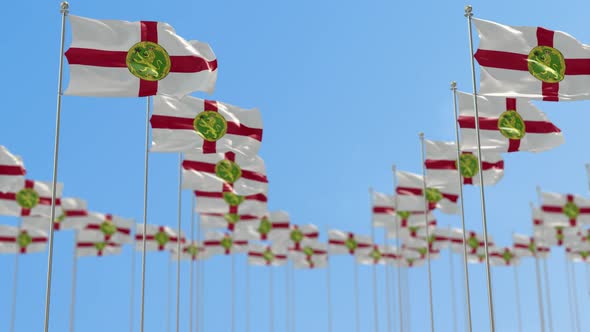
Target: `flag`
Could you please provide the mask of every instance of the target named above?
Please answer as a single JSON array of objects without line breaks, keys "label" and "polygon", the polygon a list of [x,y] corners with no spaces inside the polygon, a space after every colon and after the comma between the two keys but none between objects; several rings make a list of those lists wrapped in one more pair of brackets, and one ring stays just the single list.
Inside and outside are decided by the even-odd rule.
[{"label": "flag", "polygon": [[554,226],[570,226],[574,227],[581,224],[590,224],[590,199],[588,199],[578,195],[553,193],[549,192],[541,192],[541,197],[542,203],[541,208],[543,215],[543,220],[548,223]]},{"label": "flag", "polygon": [[[180,240],[181,244],[185,243],[185,236],[181,233],[179,238],[178,234],[172,228],[165,226],[147,225],[146,230],[146,235],[145,239],[147,251],[157,251],[172,250],[177,247],[178,240]],[[143,236],[144,224],[137,224],[136,227],[135,237],[136,249],[138,251],[143,251]]]},{"label": "flag", "polygon": [[514,240],[513,248],[514,252],[519,256],[523,257],[530,256],[540,258],[545,258],[549,256],[550,251],[550,247],[546,245],[542,242],[537,241],[534,237],[518,234],[513,234],[513,242]]},{"label": "flag", "polygon": [[550,246],[562,246],[566,244],[566,240],[574,238],[579,230],[578,228],[565,227],[561,226],[550,226],[548,227],[539,227],[535,228],[534,235],[536,241],[542,242]]},{"label": "flag", "polygon": [[[485,253],[485,245],[483,235],[478,234],[470,230],[467,234],[467,248],[468,254],[475,255]],[[453,229],[451,233],[450,243],[452,250],[458,253],[463,253],[463,234],[461,229]],[[494,241],[490,235],[488,235],[488,250],[494,246]]]},{"label": "flag", "polygon": [[229,234],[218,232],[207,232],[203,244],[207,251],[214,255],[221,255],[219,254],[229,255],[235,253],[239,253],[246,252],[248,245],[248,241],[235,234]]},{"label": "flag", "polygon": [[217,101],[205,100],[189,96],[178,99],[167,96],[156,96],[154,100],[154,110],[150,120],[152,128],[152,152],[198,152],[206,154],[220,153],[230,151],[239,152],[252,157],[258,153],[263,134],[261,112],[256,109],[247,110]]},{"label": "flag", "polygon": [[428,249],[430,246],[430,259],[437,259],[440,255],[440,249],[437,249],[427,243],[426,239],[410,238],[405,241],[402,247],[404,250],[412,252],[412,251],[417,253],[421,259],[427,258]]},{"label": "flag", "polygon": [[590,251],[587,249],[579,249],[569,248],[570,247],[566,248],[566,254],[567,258],[574,262],[579,262],[590,263]]},{"label": "flag", "polygon": [[110,214],[94,213],[90,213],[94,220],[86,224],[85,231],[92,231],[100,233],[104,236],[104,241],[112,241],[120,243],[128,243],[132,242],[131,232],[134,222],[134,220],[124,218]]},{"label": "flag", "polygon": [[426,231],[426,227],[422,227],[417,230],[415,236],[408,238],[406,243],[411,247],[410,243],[414,244],[414,246],[429,247],[431,251],[439,251],[446,248],[450,246],[453,233],[451,229],[447,228],[428,227],[428,237]]},{"label": "flag", "polygon": [[113,20],[99,20],[69,15],[72,32],[72,42],[65,55],[69,64],[70,80],[65,95],[120,97],[139,97],[163,94],[181,96],[197,91],[213,92],[217,76],[217,60],[209,45],[196,41],[188,41],[177,35],[174,29],[166,23],[147,21],[132,22]]},{"label": "flag", "polygon": [[292,259],[295,260],[302,258],[310,259],[317,256],[328,256],[328,246],[324,243],[320,242],[316,239],[310,238],[305,238],[299,243],[299,247],[297,249],[295,246],[289,247],[289,253]]},{"label": "flag", "polygon": [[480,40],[479,47],[474,57],[481,66],[480,94],[498,96],[541,99],[547,101],[562,101],[590,99],[590,46],[584,45],[571,36],[563,32],[549,30],[541,27],[513,26],[508,26],[489,21],[474,19],[475,25],[478,31]]},{"label": "flag", "polygon": [[194,193],[197,199],[196,212],[203,213],[222,213],[232,215],[246,214],[260,216],[264,215],[267,211],[267,196],[261,193],[252,195],[238,195],[230,191],[219,191],[215,192],[201,191],[195,191]]},{"label": "flag", "polygon": [[493,248],[489,250],[490,260],[490,265],[495,266],[514,266],[519,265],[520,261],[519,257],[513,249],[507,247],[502,248]]},{"label": "flag", "polygon": [[286,247],[279,245],[271,245],[271,246],[254,243],[249,245],[247,253],[248,257],[248,261],[250,265],[271,266],[280,266],[286,264],[288,260],[287,251]]},{"label": "flag", "polygon": [[47,240],[47,235],[44,231],[24,225],[20,228],[6,225],[0,225],[0,253],[18,253],[23,254],[41,252],[45,251]]},{"label": "flag", "polygon": [[287,246],[292,249],[297,251],[301,250],[302,246],[301,242],[305,239],[310,240],[317,240],[319,236],[319,232],[318,227],[312,224],[302,225],[300,226],[292,224],[290,227],[290,230],[287,242]]},{"label": "flag", "polygon": [[266,175],[266,171],[263,159],[257,156],[248,157],[241,153],[232,152],[214,154],[186,153],[182,164],[183,179],[182,188],[187,189],[209,191],[232,190],[237,194],[242,195],[251,195],[261,193],[267,193],[268,189],[268,180]]},{"label": "flag", "polygon": [[324,268],[327,266],[328,262],[328,257],[326,256],[315,256],[310,259],[302,258],[300,258],[293,260],[293,264],[296,269],[319,269]]},{"label": "flag", "polygon": [[254,223],[237,223],[236,226],[235,233],[249,240],[257,240],[284,243],[288,240],[290,232],[290,221],[288,213],[284,211],[273,211],[264,216]]},{"label": "flag", "polygon": [[426,260],[424,258],[409,256],[408,256],[401,257],[403,258],[396,263],[400,267],[404,267],[408,268],[419,267],[423,265],[424,265]]},{"label": "flag", "polygon": [[201,223],[201,227],[206,228],[224,228],[231,232],[235,230],[237,224],[242,224],[246,226],[253,227],[261,218],[260,216],[249,214],[225,213],[201,213],[200,216]]},{"label": "flag", "polygon": [[[196,242],[188,242],[190,243],[185,243],[181,245],[181,254],[180,256],[181,260],[193,260],[191,261],[204,260],[210,258],[211,254],[208,250],[206,250],[205,246],[200,243]],[[175,247],[171,250],[172,252],[172,258],[176,260],[178,256],[177,253],[177,247]]]},{"label": "flag", "polygon": [[[419,214],[410,214],[408,213],[401,216],[397,222],[397,228],[395,224],[386,227],[388,238],[393,238],[406,239],[410,237],[414,237],[418,236],[418,231],[426,227],[426,221],[423,213]],[[427,216],[428,220],[428,225],[432,230],[437,224],[437,222],[433,215],[430,211]]]},{"label": "flag", "polygon": [[357,235],[353,233],[349,232],[345,232],[338,230],[330,230],[328,233],[328,240],[329,250],[331,254],[347,254],[354,255],[359,252],[366,251],[371,251],[373,246],[372,242],[371,237],[362,235]]},{"label": "flag", "polygon": [[429,210],[436,209],[440,209],[443,213],[454,214],[460,213],[457,203],[459,198],[459,189],[458,184],[433,184],[427,183],[425,196],[423,190],[424,181],[423,176],[408,172],[398,171],[396,173],[398,181],[398,185],[396,191],[398,195],[398,200],[397,205],[399,210],[420,210],[419,204],[422,203],[422,210],[424,210],[424,195],[428,203]]},{"label": "flag", "polygon": [[[61,198],[61,206],[62,212],[54,221],[54,230],[71,230],[69,229],[79,230],[83,229],[87,224],[93,220],[93,217],[88,214],[86,201],[75,198]],[[23,217],[23,223],[35,228],[46,229],[49,227],[49,221],[50,217]]]},{"label": "flag", "polygon": [[98,232],[92,231],[79,231],[76,236],[76,257],[87,256],[96,256],[117,255],[121,253],[122,251],[121,243],[110,240],[106,240],[104,236]]},{"label": "flag", "polygon": [[[454,142],[449,142],[425,140],[426,154],[425,164],[427,183],[434,185],[437,184],[457,183],[458,179],[458,168],[461,175],[462,183],[466,185],[479,185],[479,166],[478,159],[475,153],[468,151],[461,151],[459,159],[461,163],[457,163],[457,144]],[[482,164],[484,185],[494,185],[502,179],[504,172],[504,163],[501,154],[494,152],[482,151]]]},{"label": "flag", "polygon": [[[22,179],[17,181],[5,192],[0,192],[0,215],[17,216],[51,216],[51,205],[52,187],[51,183]],[[60,197],[61,197],[63,185],[58,183],[56,189],[56,215],[61,215],[61,209],[59,206],[61,203]]]},{"label": "flag", "polygon": [[572,243],[575,247],[579,249],[590,250],[590,229],[582,229],[584,230],[579,230],[575,235],[572,240],[567,241],[567,242]]},{"label": "flag", "polygon": [[372,217],[373,227],[384,227],[394,223],[396,219],[396,215],[395,202],[396,200],[394,196],[372,191],[371,193],[372,197]]},{"label": "flag", "polygon": [[386,263],[386,247],[377,245],[372,245],[370,249],[371,250],[359,251],[355,253],[356,263],[364,265],[378,265]]},{"label": "flag", "polygon": [[0,145],[0,191],[6,190],[15,184],[23,180],[26,173],[25,167],[23,162],[21,158],[12,154],[6,147]]},{"label": "flag", "polygon": [[486,257],[485,253],[479,253],[475,254],[468,254],[467,259],[468,263],[473,264],[480,264],[485,262],[485,257]]},{"label": "flag", "polygon": [[[560,129],[550,122],[547,116],[533,105],[530,101],[513,98],[483,96],[477,95],[480,131],[480,144],[482,150],[500,152],[516,152],[521,151],[540,152],[556,148],[565,142]],[[460,114],[458,121],[461,131],[461,149],[477,151],[477,143],[475,125],[475,114],[473,106],[473,95],[461,92],[457,92]]]}]

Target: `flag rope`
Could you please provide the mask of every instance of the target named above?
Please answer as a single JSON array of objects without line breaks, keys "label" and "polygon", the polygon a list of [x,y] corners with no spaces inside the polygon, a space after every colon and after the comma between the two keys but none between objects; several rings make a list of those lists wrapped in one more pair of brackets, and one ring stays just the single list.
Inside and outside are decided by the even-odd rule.
[{"label": "flag rope", "polygon": [[431,257],[430,230],[428,217],[429,213],[429,203],[427,199],[426,192],[427,194],[425,163],[424,138],[424,133],[420,132],[419,136],[421,147],[421,154],[423,182],[422,184],[423,186],[424,212],[427,250],[426,251],[427,265],[428,283],[429,305],[430,326],[430,330],[434,332],[435,328],[434,316],[432,282],[431,261]]},{"label": "flag rope", "polygon": [[56,118],[56,123],[53,162],[51,208],[49,227],[48,260],[47,269],[45,303],[44,316],[44,331],[49,332],[51,290],[53,255],[54,226],[56,198],[58,165],[59,146],[61,113],[62,89],[64,51],[65,35],[66,17],[69,12],[69,6],[68,2],[64,1],[60,5],[60,13],[62,14],[61,25],[60,56],[57,95]]}]

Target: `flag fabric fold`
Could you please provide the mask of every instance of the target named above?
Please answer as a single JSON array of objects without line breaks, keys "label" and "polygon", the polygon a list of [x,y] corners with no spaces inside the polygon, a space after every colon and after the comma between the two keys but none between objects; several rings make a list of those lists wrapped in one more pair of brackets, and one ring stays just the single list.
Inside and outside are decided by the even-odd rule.
[{"label": "flag fabric fold", "polygon": [[369,236],[362,235],[358,235],[350,232],[346,232],[338,230],[330,230],[328,233],[328,246],[330,254],[347,254],[354,255],[359,252],[367,251],[371,251],[373,246],[373,242]]},{"label": "flag fabric fold", "polygon": [[216,213],[239,214],[245,214],[261,216],[267,213],[267,196],[261,193],[252,195],[238,195],[230,191],[221,192],[195,191],[194,193],[197,199],[196,212],[203,213]]},{"label": "flag fabric fold", "polygon": [[[17,216],[51,216],[51,205],[52,187],[51,183],[23,179],[14,182],[5,192],[0,192],[0,215]],[[61,207],[61,197],[63,185],[58,182],[56,190],[56,215],[62,214]]]},{"label": "flag fabric fold", "polygon": [[401,171],[397,171],[396,174],[398,181],[398,185],[396,189],[397,196],[397,206],[399,210],[425,210],[424,197],[428,203],[428,209],[439,209],[441,212],[449,214],[459,214],[459,209],[457,204],[459,197],[459,188],[457,183],[437,184],[433,184],[427,183],[425,195],[423,191],[424,180],[422,176],[413,173]]},{"label": "flag fabric fold", "polygon": [[248,240],[236,234],[230,234],[219,232],[207,232],[205,235],[205,239],[202,244],[211,255],[230,255],[230,254],[247,252],[248,246]]},{"label": "flag fabric fold", "polygon": [[0,225],[0,253],[15,253],[24,254],[41,252],[45,252],[46,244],[48,239],[45,231],[26,225],[24,225],[20,228],[6,225]]},{"label": "flag fabric fold", "polygon": [[252,265],[267,266],[279,266],[284,265],[288,262],[287,247],[280,245],[266,245],[255,243],[249,244],[247,252],[248,259],[248,263]]},{"label": "flag fabric fold", "polygon": [[541,209],[544,222],[553,226],[570,226],[575,227],[581,225],[586,225],[590,224],[590,200],[579,195],[554,193],[550,192],[541,192]]},{"label": "flag fabric fold", "polygon": [[253,223],[237,223],[236,226],[235,233],[249,240],[271,241],[273,243],[284,243],[288,241],[290,232],[290,219],[288,213],[284,211],[274,211],[269,213]]},{"label": "flag fabric fold", "polygon": [[115,215],[91,212],[90,214],[93,219],[88,223],[84,229],[87,232],[96,232],[103,235],[105,241],[113,241],[119,243],[131,243],[132,241],[131,231],[135,221],[131,219],[126,219]]},{"label": "flag fabric fold", "polygon": [[0,192],[10,188],[16,183],[14,182],[19,182],[23,180],[26,174],[26,170],[23,162],[21,158],[12,154],[6,147],[0,145]]},{"label": "flag fabric fold", "polygon": [[117,255],[122,252],[122,244],[115,241],[105,239],[105,238],[101,233],[93,231],[79,231],[76,236],[76,257],[91,256],[98,256]]},{"label": "flag fabric fold", "polygon": [[[147,225],[146,229],[146,237],[145,239],[147,251],[157,251],[172,250],[177,247],[178,240],[182,244],[186,241],[183,233],[181,233],[179,238],[178,233],[171,228],[166,226],[151,225]],[[143,251],[143,236],[144,224],[136,224],[135,238],[136,250],[139,251]]]}]

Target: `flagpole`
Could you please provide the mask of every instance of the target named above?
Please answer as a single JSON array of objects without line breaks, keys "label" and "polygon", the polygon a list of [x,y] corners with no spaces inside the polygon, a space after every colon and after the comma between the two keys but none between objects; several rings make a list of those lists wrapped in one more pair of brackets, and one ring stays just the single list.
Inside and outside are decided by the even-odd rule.
[{"label": "flagpole", "polygon": [[285,332],[289,332],[290,324],[290,288],[289,271],[289,267],[290,261],[288,260],[285,266],[285,322],[286,324],[285,328]]},{"label": "flagpole", "polygon": [[[400,262],[397,267],[397,277],[398,299],[399,321],[399,328],[400,332],[403,332],[404,328],[403,312],[402,299],[401,274],[402,265],[401,263],[402,249],[401,251],[399,232],[399,223],[396,216],[394,216],[394,222],[396,238],[396,244],[399,251],[399,258]],[[398,209],[396,189],[397,185],[396,166],[392,164],[393,182],[394,202],[395,204],[394,213],[398,213],[397,209]]]},{"label": "flagpole", "polygon": [[[273,274],[273,266],[271,265],[272,266],[268,266],[269,272],[269,314],[270,332],[274,332],[274,295]],[[249,327],[247,330],[249,331]]]},{"label": "flagpole", "polygon": [[14,266],[13,281],[12,298],[11,307],[10,330],[10,332],[15,332],[16,313],[17,297],[18,278],[19,264],[19,260],[20,252],[17,251],[15,254]]},{"label": "flagpole", "polygon": [[172,295],[171,296],[172,274],[172,252],[169,252],[168,267],[167,289],[167,296],[166,317],[167,317],[166,324],[166,331],[170,332],[171,326],[171,315],[170,313],[172,301],[171,299]]},{"label": "flagpole", "polygon": [[515,291],[515,297],[517,309],[517,315],[518,331],[521,332],[523,331],[522,326],[521,302],[520,295],[520,291],[518,273],[518,266],[515,265],[513,268],[514,273]]},{"label": "flagpole", "polygon": [[232,251],[231,258],[231,332],[235,332],[235,279],[235,255]]},{"label": "flagpole", "polygon": [[585,263],[585,268],[587,283],[587,290],[589,296],[590,294],[590,273],[589,264],[587,263]]},{"label": "flagpole", "polygon": [[290,270],[291,276],[292,290],[292,294],[291,298],[292,302],[291,308],[292,312],[291,316],[292,320],[292,328],[293,332],[296,332],[296,325],[297,321],[296,314],[296,283],[293,265]]},{"label": "flagpole", "polygon": [[180,293],[181,271],[181,251],[182,231],[181,227],[182,221],[182,159],[182,153],[178,153],[179,167],[178,185],[177,220],[177,255],[176,284],[176,332],[180,332]]},{"label": "flagpole", "polygon": [[537,289],[539,305],[539,313],[541,332],[545,332],[545,322],[544,317],[543,298],[542,293],[541,282],[540,269],[537,254],[537,249],[535,249],[534,255],[535,263],[536,279],[537,285]]},{"label": "flagpole", "polygon": [[[391,290],[390,285],[390,281],[389,264],[386,263],[384,267],[385,278],[386,296],[387,318],[387,331],[390,332],[392,331],[391,314],[391,298],[390,294]],[[385,250],[387,250],[387,232],[385,228],[384,227],[383,237],[383,241]]]},{"label": "flagpole", "polygon": [[548,314],[549,332],[553,332],[553,328],[552,309],[551,303],[550,286],[550,282],[547,265],[547,259],[549,258],[545,258],[544,260],[543,258],[543,269],[545,281],[545,286],[546,290],[545,291],[547,295],[547,310]]},{"label": "flagpole", "polygon": [[579,317],[579,311],[577,295],[577,287],[576,282],[575,271],[570,261],[565,257],[568,277],[568,284],[570,285],[572,297],[572,305],[574,320],[576,328],[576,331],[580,332],[580,326],[581,328]]},{"label": "flagpole", "polygon": [[[373,261],[372,268],[373,298],[374,324],[374,328],[375,332],[379,332],[379,326],[378,305],[378,301],[377,278],[377,264]],[[375,246],[375,232],[374,228],[370,223],[371,235],[372,241]]]},{"label": "flagpole", "polygon": [[[190,261],[189,272],[189,332],[193,332],[193,316],[194,310],[193,312],[194,290],[194,267],[196,263],[191,257]],[[195,245],[194,217],[195,203],[195,197],[191,193],[191,209],[190,226],[191,246]],[[197,244],[197,258],[198,260],[199,248]]]},{"label": "flagpole", "polygon": [[[71,293],[70,311],[69,330],[70,332],[74,332],[75,328],[75,311],[76,301],[77,279],[77,268],[78,258],[76,254],[76,247],[74,247],[73,254],[72,276]],[[76,231],[76,239],[75,243],[77,243],[78,234]]]},{"label": "flagpole", "polygon": [[135,250],[136,246],[136,242],[135,238],[132,239],[131,260],[131,271],[130,276],[131,274],[130,285],[130,298],[129,321],[129,331],[134,332],[134,304],[135,282],[135,268],[136,254]]},{"label": "flagpole", "polygon": [[[470,295],[469,273],[468,264],[467,234],[465,223],[464,203],[463,192],[463,182],[460,170],[460,166],[458,164],[457,174],[460,198],[461,222],[463,242],[463,262],[465,295],[465,299],[467,307],[467,311],[466,313],[468,326],[467,327],[469,332],[473,331],[472,330],[471,304]],[[458,121],[457,94],[457,84],[454,80],[451,84],[451,89],[453,93],[453,104],[455,120],[455,134],[457,149],[457,161],[459,164],[461,155],[459,130]],[[483,186],[483,182],[479,185]]]},{"label": "flagpole", "polygon": [[245,283],[246,281],[246,292],[245,296],[246,302],[246,332],[250,332],[250,304],[251,300],[250,291],[251,286],[250,283],[250,266],[248,262],[246,262],[246,268],[245,275],[246,273],[246,278]]},{"label": "flagpole", "polygon": [[56,129],[54,143],[54,150],[52,183],[51,209],[49,227],[48,256],[45,301],[44,324],[44,331],[48,332],[49,328],[51,290],[53,255],[54,220],[56,216],[55,213],[57,182],[59,147],[60,130],[61,112],[62,88],[64,48],[65,35],[66,17],[69,12],[69,6],[68,2],[64,1],[60,5],[60,13],[62,14],[61,27],[60,54],[57,95],[56,118]]},{"label": "flagpole", "polygon": [[355,307],[355,330],[356,332],[360,332],[360,314],[359,293],[359,284],[358,265],[353,257],[352,261],[354,270],[354,285]]},{"label": "flagpole", "polygon": [[467,17],[469,38],[470,55],[472,79],[473,96],[473,100],[475,116],[475,123],[477,147],[478,166],[480,170],[479,174],[480,186],[480,191],[482,218],[482,223],[484,242],[485,260],[488,300],[490,325],[490,331],[494,332],[495,330],[494,312],[492,286],[491,274],[489,258],[489,247],[487,231],[487,223],[485,197],[483,174],[482,157],[480,139],[479,115],[477,102],[476,81],[475,65],[473,56],[474,52],[473,46],[472,25],[472,5],[465,6],[465,16]]},{"label": "flagpole", "polygon": [[[332,307],[331,294],[331,280],[330,265],[330,261],[328,257],[326,272],[326,276],[327,298],[327,303],[328,309],[327,307],[328,317],[328,332],[332,332],[333,330],[333,325],[332,321],[333,317]],[[271,331],[273,331],[272,328]]]},{"label": "flagpole", "polygon": [[[452,309],[453,323],[453,331],[456,332],[458,331],[457,313],[455,291],[455,278],[453,256],[452,251],[449,251],[449,262],[450,272],[451,294]],[[448,229],[450,235],[451,228],[449,224]]]},{"label": "flagpole", "polygon": [[411,308],[410,303],[411,305],[410,287],[408,275],[409,268],[405,267],[407,268],[404,268],[404,278],[405,290],[406,290],[405,294],[405,298],[407,310],[407,314],[408,316],[406,320],[407,322],[407,331],[411,331]]},{"label": "flagpole", "polygon": [[423,180],[423,186],[424,212],[425,223],[427,250],[427,264],[428,282],[429,298],[430,320],[430,330],[434,332],[435,328],[434,321],[433,302],[432,281],[431,265],[430,250],[430,234],[428,218],[428,212],[429,210],[427,197],[426,193],[427,189],[426,182],[425,161],[424,140],[424,133],[420,132],[419,135],[421,147],[422,170]]},{"label": "flagpole", "polygon": [[141,285],[140,310],[140,332],[144,332],[145,302],[145,290],[146,268],[146,256],[147,244],[146,240],[147,234],[147,224],[148,202],[148,193],[149,149],[150,140],[149,139],[149,132],[150,124],[149,120],[151,97],[147,96],[146,99],[146,112],[145,135],[145,145],[144,168],[144,188],[143,217],[142,252]]}]

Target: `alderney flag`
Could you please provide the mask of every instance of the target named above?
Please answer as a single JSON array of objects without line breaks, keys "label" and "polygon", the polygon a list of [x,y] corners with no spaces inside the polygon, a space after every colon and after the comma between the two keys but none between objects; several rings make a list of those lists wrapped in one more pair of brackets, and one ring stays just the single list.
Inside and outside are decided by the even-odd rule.
[{"label": "alderney flag", "polygon": [[527,256],[531,256],[539,258],[547,258],[550,252],[550,247],[543,243],[538,241],[533,237],[525,235],[517,234],[513,234],[513,242],[514,240],[513,248],[514,252],[519,256],[523,257]]},{"label": "alderney flag", "polygon": [[284,211],[274,211],[267,214],[254,223],[237,223],[235,233],[249,240],[253,240],[270,241],[274,243],[284,243],[288,240],[290,232],[290,221],[288,213]]},{"label": "alderney flag", "polygon": [[585,230],[580,230],[574,235],[572,240],[566,242],[571,243],[573,247],[574,246],[579,249],[590,250],[590,229],[583,229]]},{"label": "alderney flag", "polygon": [[590,99],[590,46],[582,44],[571,36],[563,32],[550,30],[540,27],[508,26],[489,21],[473,19],[479,34],[480,42],[475,58],[481,66],[480,94],[489,95],[541,99],[547,101],[562,101],[586,99]]},{"label": "alderney flag", "polygon": [[502,248],[493,248],[490,252],[490,264],[494,266],[515,266],[519,264],[520,260],[518,256],[515,251],[507,247]]},{"label": "alderney flag", "polygon": [[550,246],[562,246],[567,244],[567,240],[574,238],[577,233],[579,232],[579,228],[574,228],[559,226],[554,226],[552,227],[539,227],[535,228],[534,232],[534,236],[537,241],[542,242]]},{"label": "alderney flag", "polygon": [[45,251],[47,239],[47,235],[44,231],[24,225],[20,228],[4,225],[0,225],[0,253],[22,253],[20,254],[40,252]]},{"label": "alderney flag", "polygon": [[296,251],[301,250],[302,246],[301,242],[305,239],[310,240],[317,240],[319,236],[319,232],[318,227],[312,224],[302,225],[301,226],[292,224],[290,227],[290,230],[287,242],[287,246],[292,249]]},{"label": "alderney flag", "polygon": [[[479,185],[479,165],[476,153],[468,151],[460,151],[459,163],[457,160],[457,144],[454,142],[449,142],[425,140],[426,152],[426,158],[425,163],[427,183],[433,185],[438,184],[457,183],[460,171],[462,183],[466,185]],[[482,162],[484,185],[494,185],[502,179],[504,172],[504,162],[500,153],[486,151],[482,151]]]},{"label": "alderney flag", "polygon": [[[428,247],[425,243],[425,241],[421,241],[416,239],[409,239],[403,246],[404,251],[416,252],[419,256],[419,258],[423,259],[427,258],[428,252]],[[430,253],[430,259],[433,260],[439,258],[440,254],[440,250],[438,249],[431,248]]]},{"label": "alderney flag", "polygon": [[248,259],[249,264],[253,265],[268,266],[280,266],[286,264],[288,260],[287,252],[287,248],[281,245],[275,245],[277,244],[271,246],[259,244],[250,244],[247,251]]},{"label": "alderney flag", "polygon": [[260,111],[256,109],[247,110],[217,101],[205,100],[189,96],[185,96],[180,99],[167,96],[156,96],[154,100],[154,110],[151,118],[152,134],[153,141],[151,151],[156,152],[200,152],[206,154],[234,151],[241,152],[249,156],[254,156],[258,153],[263,133],[263,125]]},{"label": "alderney flag", "polygon": [[261,216],[267,213],[267,196],[261,193],[252,195],[238,195],[230,191],[219,191],[215,192],[201,191],[195,191],[194,193],[197,199],[196,212],[203,213],[216,213],[239,214],[247,214]]},{"label": "alderney flag", "polygon": [[305,258],[298,258],[294,260],[293,259],[293,264],[296,269],[319,269],[324,268],[327,266],[328,262],[328,257],[327,255],[325,256],[315,256],[309,259]]},{"label": "alderney flag", "polygon": [[357,235],[353,233],[349,232],[345,232],[338,230],[330,230],[328,233],[328,240],[329,252],[332,254],[349,254],[353,255],[357,253],[363,251],[371,251],[373,245],[371,237],[363,235]]},{"label": "alderney flag", "polygon": [[238,152],[227,152],[225,153],[208,154],[194,153],[186,153],[182,164],[183,170],[183,181],[182,185],[184,189],[208,191],[233,190],[234,193],[241,195],[249,195],[268,192],[268,181],[263,159],[257,156],[250,157]]},{"label": "alderney flag", "polygon": [[[74,198],[61,198],[61,204],[62,212],[54,221],[54,230],[80,230],[86,227],[87,224],[95,220],[95,218],[87,212],[87,204],[85,200]],[[45,230],[49,227],[49,221],[50,217],[23,217],[23,224],[29,225],[29,226]]]},{"label": "alderney flag", "polygon": [[[477,95],[480,131],[480,142],[482,150],[500,152],[516,152],[520,151],[539,152],[552,149],[564,143],[564,138],[560,129],[550,122],[546,115],[527,100],[512,98],[485,96]],[[475,126],[475,114],[473,106],[473,95],[461,92],[457,92],[460,116],[458,120],[461,134],[461,149],[477,151],[477,144]]]},{"label": "alderney flag", "polygon": [[[475,255],[485,253],[485,245],[483,236],[475,232],[469,231],[466,236],[467,242],[467,248],[468,254]],[[461,229],[453,229],[450,235],[451,235],[450,241],[452,250],[458,253],[463,253],[463,233]],[[494,246],[494,242],[491,236],[488,234],[488,250]]]},{"label": "alderney flag", "polygon": [[430,229],[434,229],[434,227],[438,224],[433,214],[430,211],[427,215],[428,224],[423,214],[408,214],[401,217],[396,221],[397,225],[390,225],[386,227],[387,233],[388,238],[396,238],[405,239],[418,236],[418,232],[426,227],[427,223]]},{"label": "alderney flag", "polygon": [[201,227],[206,228],[224,228],[231,232],[235,230],[237,224],[242,224],[245,226],[253,227],[261,218],[261,216],[249,214],[225,213],[211,213],[201,213],[200,216],[201,223]]},{"label": "alderney flag", "polygon": [[[52,188],[51,183],[23,179],[14,182],[5,192],[0,192],[0,215],[19,216],[51,216],[51,204]],[[63,185],[58,182],[56,190],[56,215],[60,215],[61,211],[60,204]]]},{"label": "alderney flag", "polygon": [[369,265],[385,264],[387,256],[386,253],[387,249],[383,246],[376,245],[372,245],[370,250],[360,251],[356,252],[355,255],[356,261],[358,264]]},{"label": "alderney flag", "polygon": [[553,193],[549,192],[541,192],[541,199],[542,201],[541,210],[543,214],[543,219],[545,222],[554,226],[570,226],[574,227],[580,225],[590,224],[590,199],[588,199],[578,195]]},{"label": "alderney flag", "polygon": [[[181,260],[190,260],[194,261],[201,260],[205,260],[212,256],[210,252],[206,250],[205,246],[200,243],[196,242],[189,242],[191,243],[181,244],[181,254],[180,256]],[[176,247],[171,250],[172,252],[172,258],[176,260],[178,256],[177,253],[177,249]]]},{"label": "alderney flag", "polygon": [[384,227],[394,223],[396,219],[396,212],[395,205],[396,201],[395,196],[393,196],[382,193],[371,191],[372,201],[372,219],[374,227]]},{"label": "alderney flag", "polygon": [[76,256],[80,257],[85,256],[97,256],[116,255],[122,253],[122,244],[111,240],[106,240],[102,234],[92,231],[79,231],[76,236]]},{"label": "alderney flag", "polygon": [[424,210],[424,195],[427,201],[429,209],[440,209],[443,213],[455,214],[459,212],[457,203],[459,198],[459,187],[457,183],[453,184],[433,184],[427,183],[425,196],[423,190],[424,178],[420,175],[402,171],[396,171],[398,181],[398,185],[396,191],[398,195],[397,200],[397,205],[399,210],[408,210],[407,207],[411,210],[420,210],[419,203],[422,203],[422,210]]},{"label": "alderney flag", "polygon": [[3,191],[9,188],[17,182],[22,181],[22,180],[26,174],[24,164],[21,158],[12,154],[6,147],[0,145],[0,191]]},{"label": "alderney flag", "polygon": [[128,243],[132,242],[131,231],[135,221],[131,219],[125,219],[121,217],[110,214],[96,213],[91,213],[93,220],[86,225],[85,231],[99,233],[103,235],[105,241],[112,241],[120,243]]},{"label": "alderney flag", "polygon": [[[176,232],[172,228],[165,226],[147,225],[146,230],[146,251],[157,251],[172,250],[177,247],[178,241],[181,241],[181,246],[185,241],[184,234],[181,233],[180,238]],[[136,227],[135,237],[136,249],[138,251],[143,251],[143,236],[144,224],[137,224]]]},{"label": "alderney flag", "polygon": [[239,253],[246,252],[248,247],[248,243],[247,239],[241,237],[235,234],[229,234],[218,232],[207,232],[205,235],[205,239],[203,242],[204,247],[213,255],[229,255],[235,253]]},{"label": "alderney flag", "polygon": [[417,235],[407,239],[407,243],[411,242],[420,246],[425,247],[428,245],[432,251],[438,251],[445,248],[448,248],[454,235],[452,229],[448,228],[439,228],[433,227],[428,229],[428,236],[426,233],[426,227],[422,227],[417,231]]},{"label": "alderney flag", "polygon": [[569,259],[574,262],[580,262],[589,263],[590,261],[590,251],[588,250],[572,248],[566,248],[566,254],[568,258]]},{"label": "alderney flag", "polygon": [[211,49],[207,44],[196,41],[187,41],[177,35],[174,29],[166,23],[147,21],[132,22],[113,20],[99,20],[69,15],[72,32],[72,43],[65,55],[69,63],[70,81],[65,95],[121,97],[139,97],[163,94],[181,96],[197,91],[213,92],[217,76],[217,60]]},{"label": "alderney flag", "polygon": [[290,257],[294,260],[304,259],[311,260],[312,258],[323,257],[328,257],[328,246],[324,243],[317,241],[317,239],[303,239],[300,244],[300,249],[296,249],[293,247],[289,247],[289,253]]},{"label": "alderney flag", "polygon": [[426,260],[423,258],[410,256],[408,257],[402,257],[402,259],[397,262],[398,264],[396,265],[403,267],[409,267],[407,268],[418,267],[424,265]]}]

